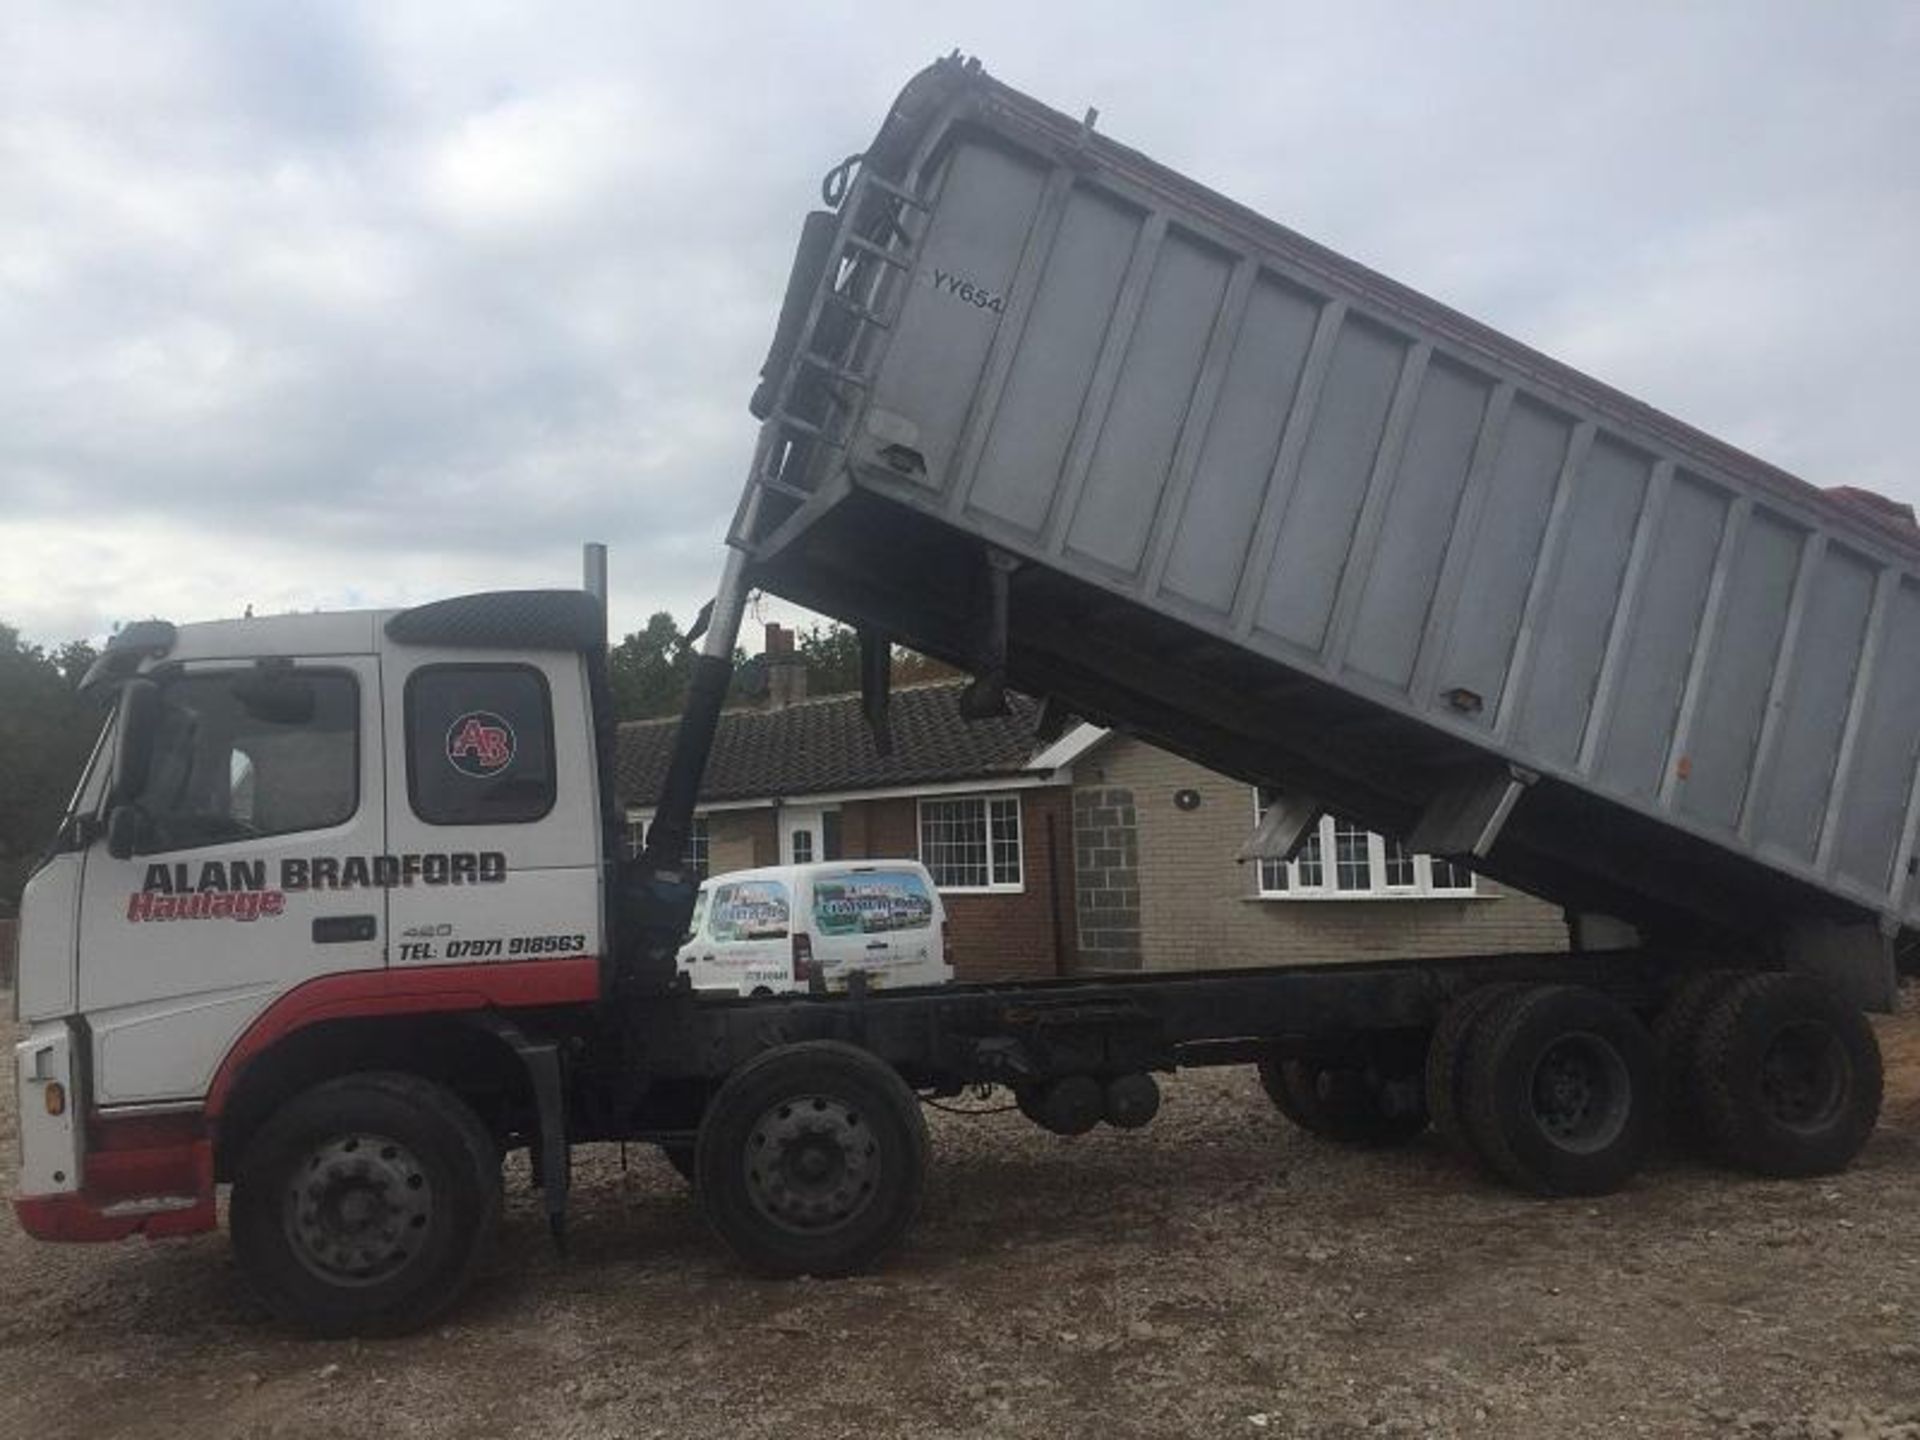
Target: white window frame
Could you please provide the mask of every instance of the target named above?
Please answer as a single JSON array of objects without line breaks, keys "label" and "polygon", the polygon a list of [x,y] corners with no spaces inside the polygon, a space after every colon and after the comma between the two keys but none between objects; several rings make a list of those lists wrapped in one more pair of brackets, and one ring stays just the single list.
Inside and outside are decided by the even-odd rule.
[{"label": "white window frame", "polygon": [[[710,874],[710,836],[708,815],[703,812],[694,814],[691,820],[687,849],[682,858],[684,863],[693,865],[702,879]],[[646,834],[655,816],[649,811],[628,811],[623,846],[627,859],[637,859],[644,850]]]},{"label": "white window frame", "polygon": [[[1456,899],[1483,898],[1472,870],[1467,871],[1469,884],[1464,887],[1436,886],[1433,879],[1435,858],[1425,853],[1411,852],[1413,879],[1411,885],[1387,883],[1387,840],[1377,832],[1368,832],[1369,885],[1365,888],[1341,890],[1338,886],[1336,833],[1337,819],[1331,815],[1322,815],[1314,832],[1319,844],[1319,883],[1308,885],[1300,882],[1300,861],[1259,860],[1252,866],[1255,892],[1252,898],[1263,901],[1298,902]],[[1255,825],[1265,816],[1258,787],[1252,792]],[[1271,882],[1278,875],[1284,875],[1284,887],[1274,887]]]},{"label": "white window frame", "polygon": [[[916,856],[934,878],[936,888],[940,894],[1015,894],[1024,892],[1024,808],[1019,791],[995,791],[963,794],[918,797],[916,801]],[[950,806],[980,801],[986,830],[988,884],[983,886],[943,885],[926,853],[927,807]],[[1016,878],[1012,880],[994,880],[995,804],[1008,804],[1012,808],[1014,853]]]}]

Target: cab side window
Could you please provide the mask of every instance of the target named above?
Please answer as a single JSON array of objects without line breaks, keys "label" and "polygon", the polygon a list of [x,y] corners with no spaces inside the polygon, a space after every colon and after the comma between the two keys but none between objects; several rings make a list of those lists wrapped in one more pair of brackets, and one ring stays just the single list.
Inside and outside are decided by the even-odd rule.
[{"label": "cab side window", "polygon": [[143,815],[141,853],[154,853],[332,827],[352,818],[358,803],[358,688],[353,676],[337,672],[248,668],[178,676],[165,682],[152,763],[138,805]]},{"label": "cab side window", "polygon": [[450,664],[421,667],[408,678],[405,695],[409,796],[415,814],[430,825],[526,824],[546,816],[555,804],[555,775],[550,694],[544,675],[525,665]]}]

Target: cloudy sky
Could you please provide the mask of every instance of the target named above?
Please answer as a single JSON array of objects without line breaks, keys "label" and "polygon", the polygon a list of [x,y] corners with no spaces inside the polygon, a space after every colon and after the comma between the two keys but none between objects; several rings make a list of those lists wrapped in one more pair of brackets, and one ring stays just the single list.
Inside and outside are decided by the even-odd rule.
[{"label": "cloudy sky", "polygon": [[709,592],[754,431],[744,407],[771,328],[799,221],[828,165],[863,145],[906,77],[955,45],[1062,110],[1099,106],[1102,130],[1305,232],[1819,484],[1856,483],[1919,502],[1920,7],[1909,3],[1337,3],[865,4],[127,3],[9,0],[0,24],[0,618],[42,641],[103,634],[118,620],[407,602],[464,589],[574,582],[582,539],[612,544],[617,624],[666,606],[686,618]]}]

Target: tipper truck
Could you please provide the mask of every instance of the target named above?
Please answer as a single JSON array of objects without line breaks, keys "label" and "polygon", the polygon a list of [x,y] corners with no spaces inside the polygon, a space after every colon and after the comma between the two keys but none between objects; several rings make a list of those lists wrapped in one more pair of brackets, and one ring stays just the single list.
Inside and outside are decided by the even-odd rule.
[{"label": "tipper truck", "polygon": [[[1659,1129],[1759,1174],[1816,1174],[1848,1165],[1877,1122],[1882,1071],[1866,1012],[1893,1002],[1895,945],[1915,916],[1916,743],[1920,743],[1920,536],[1886,501],[1797,481],[1269,222],[953,58],[914,78],[865,152],[828,173],[825,209],[808,216],[753,409],[759,437],[645,851],[623,859],[614,791],[603,591],[491,592],[399,610],[125,627],[88,678],[112,703],[100,744],[23,903],[19,979],[20,1222],[50,1241],[172,1236],[215,1228],[220,1184],[242,1270],[274,1311],[320,1333],[404,1331],[455,1300],[500,1209],[502,1155],[523,1147],[558,1236],[574,1144],[651,1141],[682,1167],[718,1235],[747,1265],[775,1275],[842,1275],[878,1262],[910,1226],[929,1161],[921,1101],[1005,1086],[1029,1120],[1061,1134],[1151,1121],[1159,1074],[1187,1065],[1254,1064],[1275,1106],[1317,1136],[1380,1145],[1437,1128],[1510,1183],[1541,1194],[1602,1195],[1630,1181]],[[693,993],[675,967],[699,878],[682,859],[747,592],[758,586],[858,627],[865,716],[885,745],[891,647],[904,644],[968,670],[967,714],[997,713],[1009,687],[1040,697],[1043,734],[1078,718],[1121,729],[1277,793],[1245,853],[1288,856],[1328,809],[1552,899],[1570,916],[1567,952],[1331,965],[1075,975],[1047,981],[724,998]]]}]

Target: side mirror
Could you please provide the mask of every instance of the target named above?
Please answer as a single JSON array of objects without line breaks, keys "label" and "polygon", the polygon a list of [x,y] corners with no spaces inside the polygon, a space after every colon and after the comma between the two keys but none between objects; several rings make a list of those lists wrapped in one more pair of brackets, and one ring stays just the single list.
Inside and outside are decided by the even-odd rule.
[{"label": "side mirror", "polygon": [[144,810],[135,802],[126,802],[117,805],[110,811],[106,826],[106,850],[114,859],[125,860],[138,853],[145,835],[146,817]]},{"label": "side mirror", "polygon": [[149,776],[161,712],[159,685],[150,680],[136,677],[123,682],[117,701],[115,727],[115,743],[106,801],[110,813],[128,804],[144,792]]}]

